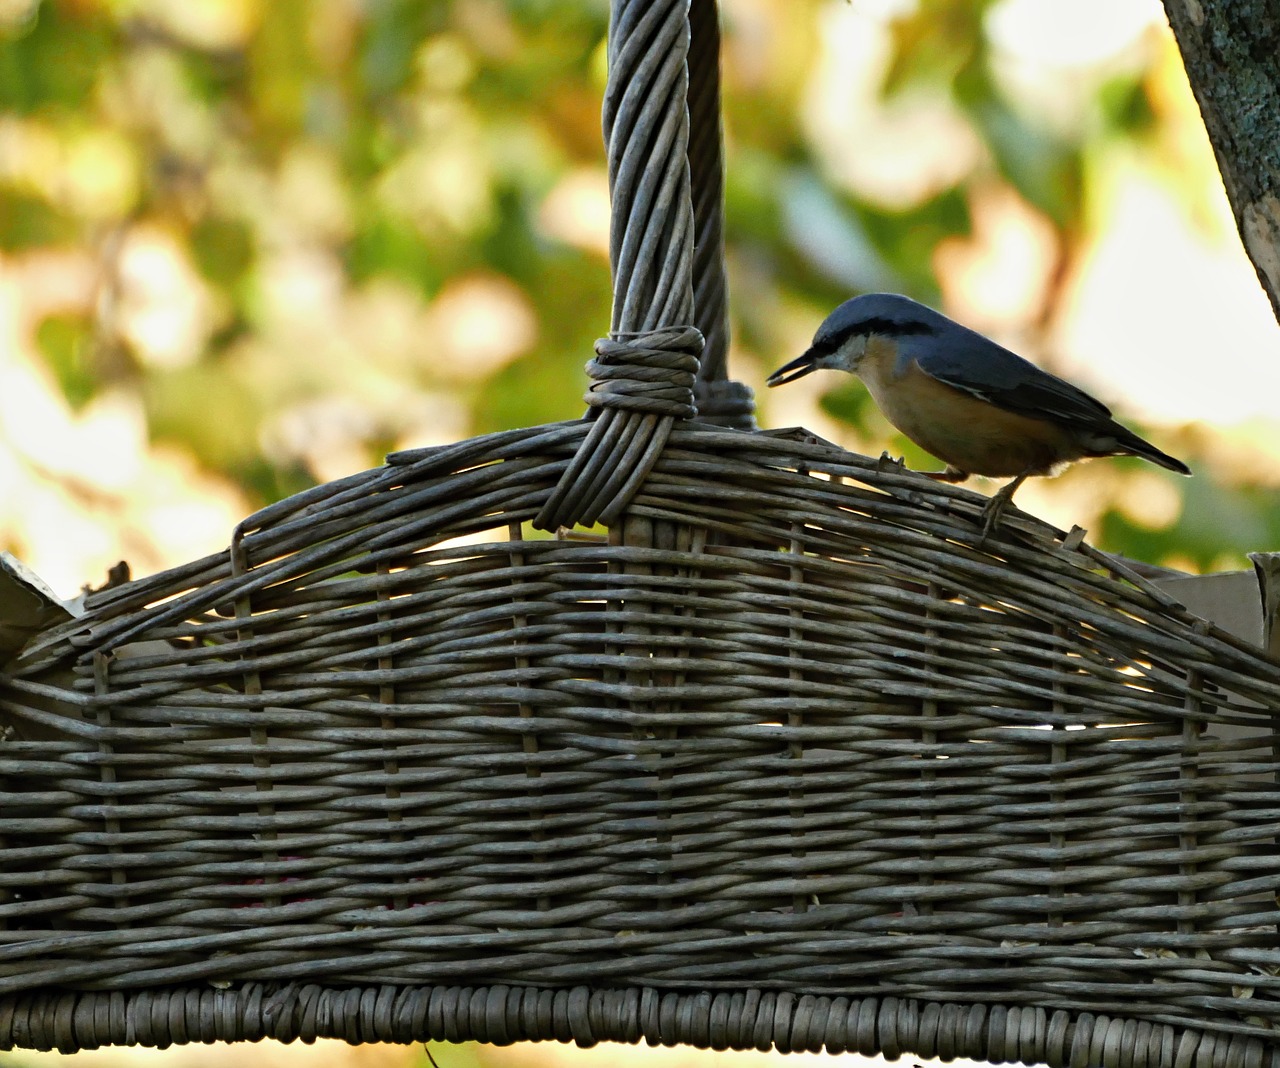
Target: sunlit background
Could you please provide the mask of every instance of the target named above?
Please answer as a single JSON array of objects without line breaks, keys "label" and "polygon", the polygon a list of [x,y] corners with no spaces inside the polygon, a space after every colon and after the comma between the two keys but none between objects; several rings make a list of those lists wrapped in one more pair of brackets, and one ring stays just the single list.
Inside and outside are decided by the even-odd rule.
[{"label": "sunlit background", "polygon": [[[142,575],[221,549],[238,519],[272,499],[381,462],[384,452],[579,415],[591,342],[608,328],[608,196],[599,130],[607,2],[587,0],[0,0],[0,542],[67,597],[124,558]],[[735,335],[730,372],[757,389],[763,426],[801,425],[873,456],[887,448],[926,468],[931,461],[892,432],[853,380],[818,374],[777,392],[762,389],[766,373],[802,350],[827,310],[857,291],[891,288],[928,301],[1103,397],[1120,416],[1196,469],[1188,480],[1134,461],[1094,461],[1020,490],[1020,506],[1064,528],[1079,523],[1104,548],[1191,571],[1229,569],[1280,543],[1279,330],[1238,240],[1204,131],[1158,0],[724,0],[729,264]],[[441,1068],[625,1065],[648,1051],[442,1047]],[[253,1047],[254,1064],[371,1067],[426,1064],[420,1050],[321,1043],[313,1047]],[[79,1065],[226,1065],[241,1051],[204,1048],[77,1055]],[[766,1056],[666,1053],[665,1068],[719,1059],[746,1066]],[[63,1058],[22,1053],[5,1062],[30,1068]]]},{"label": "sunlit background", "polygon": [[[920,1064],[920,1059],[908,1055],[893,1063],[880,1056],[841,1055],[703,1051],[691,1048],[653,1048],[605,1042],[588,1050],[560,1043],[520,1043],[503,1049],[475,1044],[432,1044],[429,1049],[381,1044],[351,1046],[338,1040],[321,1040],[311,1045],[265,1042],[236,1046],[224,1044],[178,1047],[165,1050],[119,1048],[64,1055],[53,1053],[23,1053],[11,1061],[0,1059],[6,1068],[229,1068],[250,1065],[254,1068],[885,1068]],[[947,1063],[956,1068],[988,1068],[978,1063],[958,1058]]]}]

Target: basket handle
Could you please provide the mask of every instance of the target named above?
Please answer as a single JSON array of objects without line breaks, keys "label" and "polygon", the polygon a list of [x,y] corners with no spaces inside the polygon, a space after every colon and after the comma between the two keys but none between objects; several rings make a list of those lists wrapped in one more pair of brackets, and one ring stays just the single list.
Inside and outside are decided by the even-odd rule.
[{"label": "basket handle", "polygon": [[720,78],[721,43],[717,0],[692,0],[689,9],[690,38],[688,103],[690,130],[688,153],[695,229],[693,275],[695,325],[705,337],[695,389],[698,419],[722,426],[745,430],[756,430],[754,396],[748,385],[727,378],[727,358],[730,338],[724,247],[724,165]]},{"label": "basket handle", "polygon": [[[719,35],[715,0],[613,0],[608,47],[609,73],[604,102],[603,121],[612,204],[611,251],[613,306],[610,334],[595,343],[596,356],[586,367],[592,382],[585,399],[594,422],[533,524],[542,529],[615,521],[660,455],[675,419],[689,419],[698,413],[694,393],[735,425],[742,425],[740,393],[723,381],[728,336],[723,265],[723,189],[718,80]],[[700,136],[695,147],[690,144],[690,110],[695,108]],[[690,85],[690,59],[696,59],[696,75]],[[713,342],[704,354],[704,338]]]}]

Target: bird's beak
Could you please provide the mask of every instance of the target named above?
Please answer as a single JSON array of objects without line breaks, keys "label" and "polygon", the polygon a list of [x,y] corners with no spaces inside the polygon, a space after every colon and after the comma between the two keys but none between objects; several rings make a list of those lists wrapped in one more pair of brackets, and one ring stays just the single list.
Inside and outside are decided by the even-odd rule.
[{"label": "bird's beak", "polygon": [[817,358],[812,347],[799,357],[781,367],[771,374],[766,381],[766,386],[773,387],[794,381],[818,369]]}]

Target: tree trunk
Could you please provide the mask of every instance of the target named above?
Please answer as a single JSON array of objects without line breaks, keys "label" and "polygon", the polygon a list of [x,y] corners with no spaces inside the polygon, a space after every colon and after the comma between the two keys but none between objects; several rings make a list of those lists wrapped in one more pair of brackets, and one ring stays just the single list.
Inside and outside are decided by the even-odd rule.
[{"label": "tree trunk", "polygon": [[1280,320],[1280,6],[1273,0],[1164,0],[1164,7],[1182,55],[1186,70],[1212,144],[1244,246]]}]

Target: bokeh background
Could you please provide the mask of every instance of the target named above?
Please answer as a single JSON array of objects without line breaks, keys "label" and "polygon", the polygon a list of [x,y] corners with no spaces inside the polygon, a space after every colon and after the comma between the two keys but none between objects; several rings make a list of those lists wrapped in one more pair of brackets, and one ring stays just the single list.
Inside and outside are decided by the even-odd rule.
[{"label": "bokeh background", "polygon": [[[0,0],[0,541],[68,597],[123,557],[142,575],[222,548],[235,521],[269,500],[379,462],[385,451],[579,415],[591,342],[608,327],[607,189],[599,130],[608,3],[598,0]],[[734,313],[733,375],[759,387],[767,370],[802,350],[824,313],[857,290],[893,288],[927,300],[1096,392],[1198,471],[1187,481],[1132,461],[1095,462],[1023,490],[1021,506],[1061,526],[1084,525],[1105,548],[1190,570],[1227,569],[1279,539],[1280,434],[1268,408],[1280,391],[1280,334],[1238,243],[1203,129],[1157,0],[725,0],[729,264]],[[802,424],[861,451],[929,460],[893,434],[854,381],[822,374],[760,398],[764,425]]]},{"label": "bokeh background", "polygon": [[[591,342],[608,328],[608,194],[599,129],[607,0],[0,0],[0,542],[68,597],[123,557],[142,575],[219,550],[244,514],[304,487],[380,463],[384,452],[579,415]],[[757,388],[762,426],[803,425],[859,451],[904,453],[914,467],[931,461],[892,432],[854,380],[818,374],[777,392],[762,389],[767,372],[803,349],[826,311],[857,291],[890,288],[932,303],[1110,401],[1120,416],[1195,468],[1186,480],[1135,461],[1096,461],[1023,487],[1020,506],[1060,526],[1083,525],[1103,548],[1194,572],[1245,567],[1244,553],[1280,544],[1279,330],[1239,242],[1179,56],[1157,0],[724,0],[729,271],[733,317],[732,375]],[[426,1064],[420,1049],[320,1045],[77,1054],[76,1065],[277,1063],[372,1068]],[[645,1051],[444,1048],[440,1068],[620,1065]],[[679,1053],[666,1060],[749,1064],[767,1057]],[[5,1065],[48,1066],[62,1057],[22,1053]]]}]

